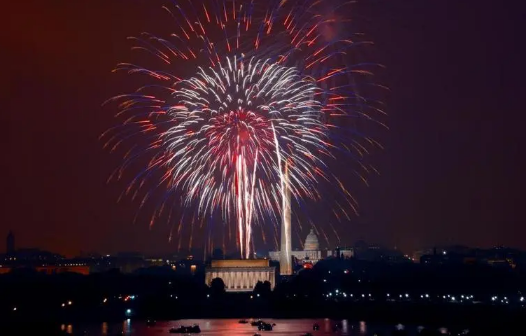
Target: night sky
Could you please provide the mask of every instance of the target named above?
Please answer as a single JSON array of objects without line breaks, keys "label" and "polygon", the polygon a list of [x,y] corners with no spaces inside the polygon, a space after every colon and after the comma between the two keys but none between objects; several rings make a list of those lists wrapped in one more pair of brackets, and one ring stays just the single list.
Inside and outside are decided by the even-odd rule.
[{"label": "night sky", "polygon": [[[370,178],[370,186],[353,188],[361,207],[361,216],[352,220],[340,234],[341,241],[348,244],[360,239],[408,251],[435,244],[462,244],[485,247],[501,244],[526,249],[526,228],[523,191],[525,164],[524,153],[525,137],[526,87],[524,83],[524,8],[517,8],[518,1],[396,0],[362,0],[353,14],[376,45],[369,51],[387,68],[378,74],[378,81],[392,89],[386,96],[389,131],[378,135],[386,150],[374,152],[372,160],[382,175]],[[85,251],[113,252],[125,250],[152,253],[175,251],[177,246],[167,240],[169,226],[157,225],[150,230],[147,221],[132,222],[138,203],[128,199],[116,202],[124,185],[118,183],[106,184],[106,180],[119,163],[119,158],[102,149],[99,134],[115,124],[114,110],[100,107],[104,100],[126,91],[126,76],[112,74],[111,70],[119,62],[129,60],[131,43],[126,38],[144,31],[155,32],[163,3],[150,0],[42,1],[26,0],[3,5],[0,26],[2,68],[0,77],[2,104],[2,142],[6,151],[0,168],[3,179],[0,218],[0,238],[14,229],[18,247],[38,247],[70,255]],[[1,238],[0,249],[6,248]]]}]

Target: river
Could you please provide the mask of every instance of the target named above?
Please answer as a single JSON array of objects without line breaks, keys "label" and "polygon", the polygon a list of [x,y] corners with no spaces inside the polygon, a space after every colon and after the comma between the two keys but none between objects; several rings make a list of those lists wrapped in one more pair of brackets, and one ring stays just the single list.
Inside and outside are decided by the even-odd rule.
[{"label": "river", "polygon": [[[69,334],[75,335],[96,336],[132,335],[139,336],[150,336],[169,335],[168,330],[172,327],[198,324],[202,331],[200,335],[253,335],[258,332],[256,327],[246,324],[240,324],[237,319],[196,319],[192,320],[160,321],[150,327],[143,321],[126,320],[122,323],[107,323],[87,325],[62,325],[61,329]],[[329,335],[374,336],[388,336],[396,328],[403,328],[411,335],[417,335],[418,326],[375,325],[364,322],[353,322],[346,320],[312,319],[265,319],[265,322],[276,324],[272,332],[261,331],[261,335],[270,334],[275,336],[284,335],[294,335],[298,336],[308,332],[314,335]],[[320,331],[312,331],[313,323],[319,323]],[[333,328],[336,324],[340,324],[341,330],[333,333]],[[446,334],[448,330],[442,327],[441,332]]]}]

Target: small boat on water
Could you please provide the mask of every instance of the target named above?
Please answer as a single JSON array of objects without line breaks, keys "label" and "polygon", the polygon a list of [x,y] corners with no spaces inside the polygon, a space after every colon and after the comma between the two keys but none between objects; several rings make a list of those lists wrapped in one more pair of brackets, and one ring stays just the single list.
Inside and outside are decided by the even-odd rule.
[{"label": "small boat on water", "polygon": [[271,331],[273,330],[273,326],[272,324],[263,322],[264,323],[262,323],[258,326],[258,330],[263,331]]},{"label": "small boat on water", "polygon": [[156,322],[156,321],[152,319],[148,319],[146,322],[146,325],[149,326],[155,326]]},{"label": "small boat on water", "polygon": [[417,334],[420,336],[439,336],[440,334],[441,333],[437,330],[423,329]]},{"label": "small boat on water", "polygon": [[313,334],[307,332],[307,333],[300,335],[303,336],[313,336]]},{"label": "small boat on water", "polygon": [[320,330],[320,327],[318,323],[314,323],[313,326],[313,330]]},{"label": "small boat on water", "polygon": [[258,326],[264,323],[262,320],[258,320],[256,321],[252,321],[251,324],[253,326]]},{"label": "small boat on water", "polygon": [[238,323],[242,324],[246,324],[250,322],[249,321],[245,319],[242,319],[241,321],[240,319]]},{"label": "small boat on water", "polygon": [[200,333],[201,331],[199,325],[194,325],[192,326],[181,326],[177,328],[176,327],[172,327],[169,331],[169,333],[180,333],[187,334],[196,333]]}]

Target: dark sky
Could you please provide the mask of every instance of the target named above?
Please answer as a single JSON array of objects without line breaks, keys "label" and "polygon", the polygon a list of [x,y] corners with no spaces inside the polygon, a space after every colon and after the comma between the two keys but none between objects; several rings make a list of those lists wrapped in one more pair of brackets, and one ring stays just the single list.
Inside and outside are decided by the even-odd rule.
[{"label": "dark sky", "polygon": [[[373,160],[382,175],[370,179],[370,188],[358,188],[354,191],[363,212],[340,233],[342,241],[350,243],[360,239],[410,250],[431,244],[458,243],[484,247],[499,244],[526,248],[526,228],[523,193],[525,164],[524,153],[525,138],[524,121],[526,88],[524,81],[524,9],[517,6],[520,1],[392,0],[361,0],[356,15],[363,24],[363,29],[376,43],[373,56],[387,68],[378,78],[392,89],[387,98],[389,132],[380,136],[386,150],[375,153]],[[177,246],[167,241],[168,227],[159,224],[150,231],[146,221],[132,222],[138,204],[127,200],[116,204],[122,185],[105,182],[120,160],[104,151],[97,137],[115,123],[112,110],[100,108],[103,101],[124,91],[123,78],[110,73],[116,63],[128,60],[130,44],[125,37],[148,31],[158,24],[161,2],[142,0],[13,1],[3,8],[0,20],[1,51],[2,143],[7,147],[0,170],[3,178],[0,220],[0,238],[13,228],[19,246],[35,246],[71,255],[83,251],[115,252],[121,250],[136,250],[154,253],[175,250]]]}]

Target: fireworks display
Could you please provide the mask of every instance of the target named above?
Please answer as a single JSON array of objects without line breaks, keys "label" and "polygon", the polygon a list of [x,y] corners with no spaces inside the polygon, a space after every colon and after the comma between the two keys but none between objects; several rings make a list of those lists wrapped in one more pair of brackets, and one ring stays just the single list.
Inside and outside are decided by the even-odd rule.
[{"label": "fireworks display", "polygon": [[[204,1],[184,0],[162,5],[173,33],[165,39],[145,33],[134,39],[138,49],[149,51],[159,62],[159,71],[127,63],[119,64],[116,70],[147,75],[151,82],[132,93],[114,97],[120,108],[118,115],[124,122],[104,133],[106,146],[113,151],[122,146],[127,150],[123,164],[112,176],[121,177],[124,169],[146,156],[149,163],[131,182],[125,193],[137,196],[144,188],[143,205],[151,195],[152,185],[162,187],[166,192],[152,218],[151,224],[163,215],[170,222],[174,207],[191,209],[195,213],[185,225],[181,219],[179,226],[192,224],[220,212],[225,224],[235,226],[238,248],[244,258],[250,257],[253,249],[253,226],[268,222],[279,223],[282,200],[286,182],[293,199],[319,201],[323,197],[317,186],[320,181],[328,182],[347,200],[346,206],[337,202],[332,212],[338,217],[355,208],[354,200],[338,177],[329,170],[327,160],[335,158],[334,152],[346,151],[354,158],[361,158],[367,151],[361,140],[374,144],[373,140],[360,135],[348,120],[357,119],[370,119],[367,100],[359,94],[356,88],[355,76],[369,75],[368,64],[353,64],[352,49],[365,42],[356,40],[346,31],[345,22],[337,14],[347,3],[334,6],[337,1],[309,0],[253,1],[217,0]],[[290,176],[285,180],[282,176],[286,165]],[[364,171],[371,169],[360,163]]]}]

